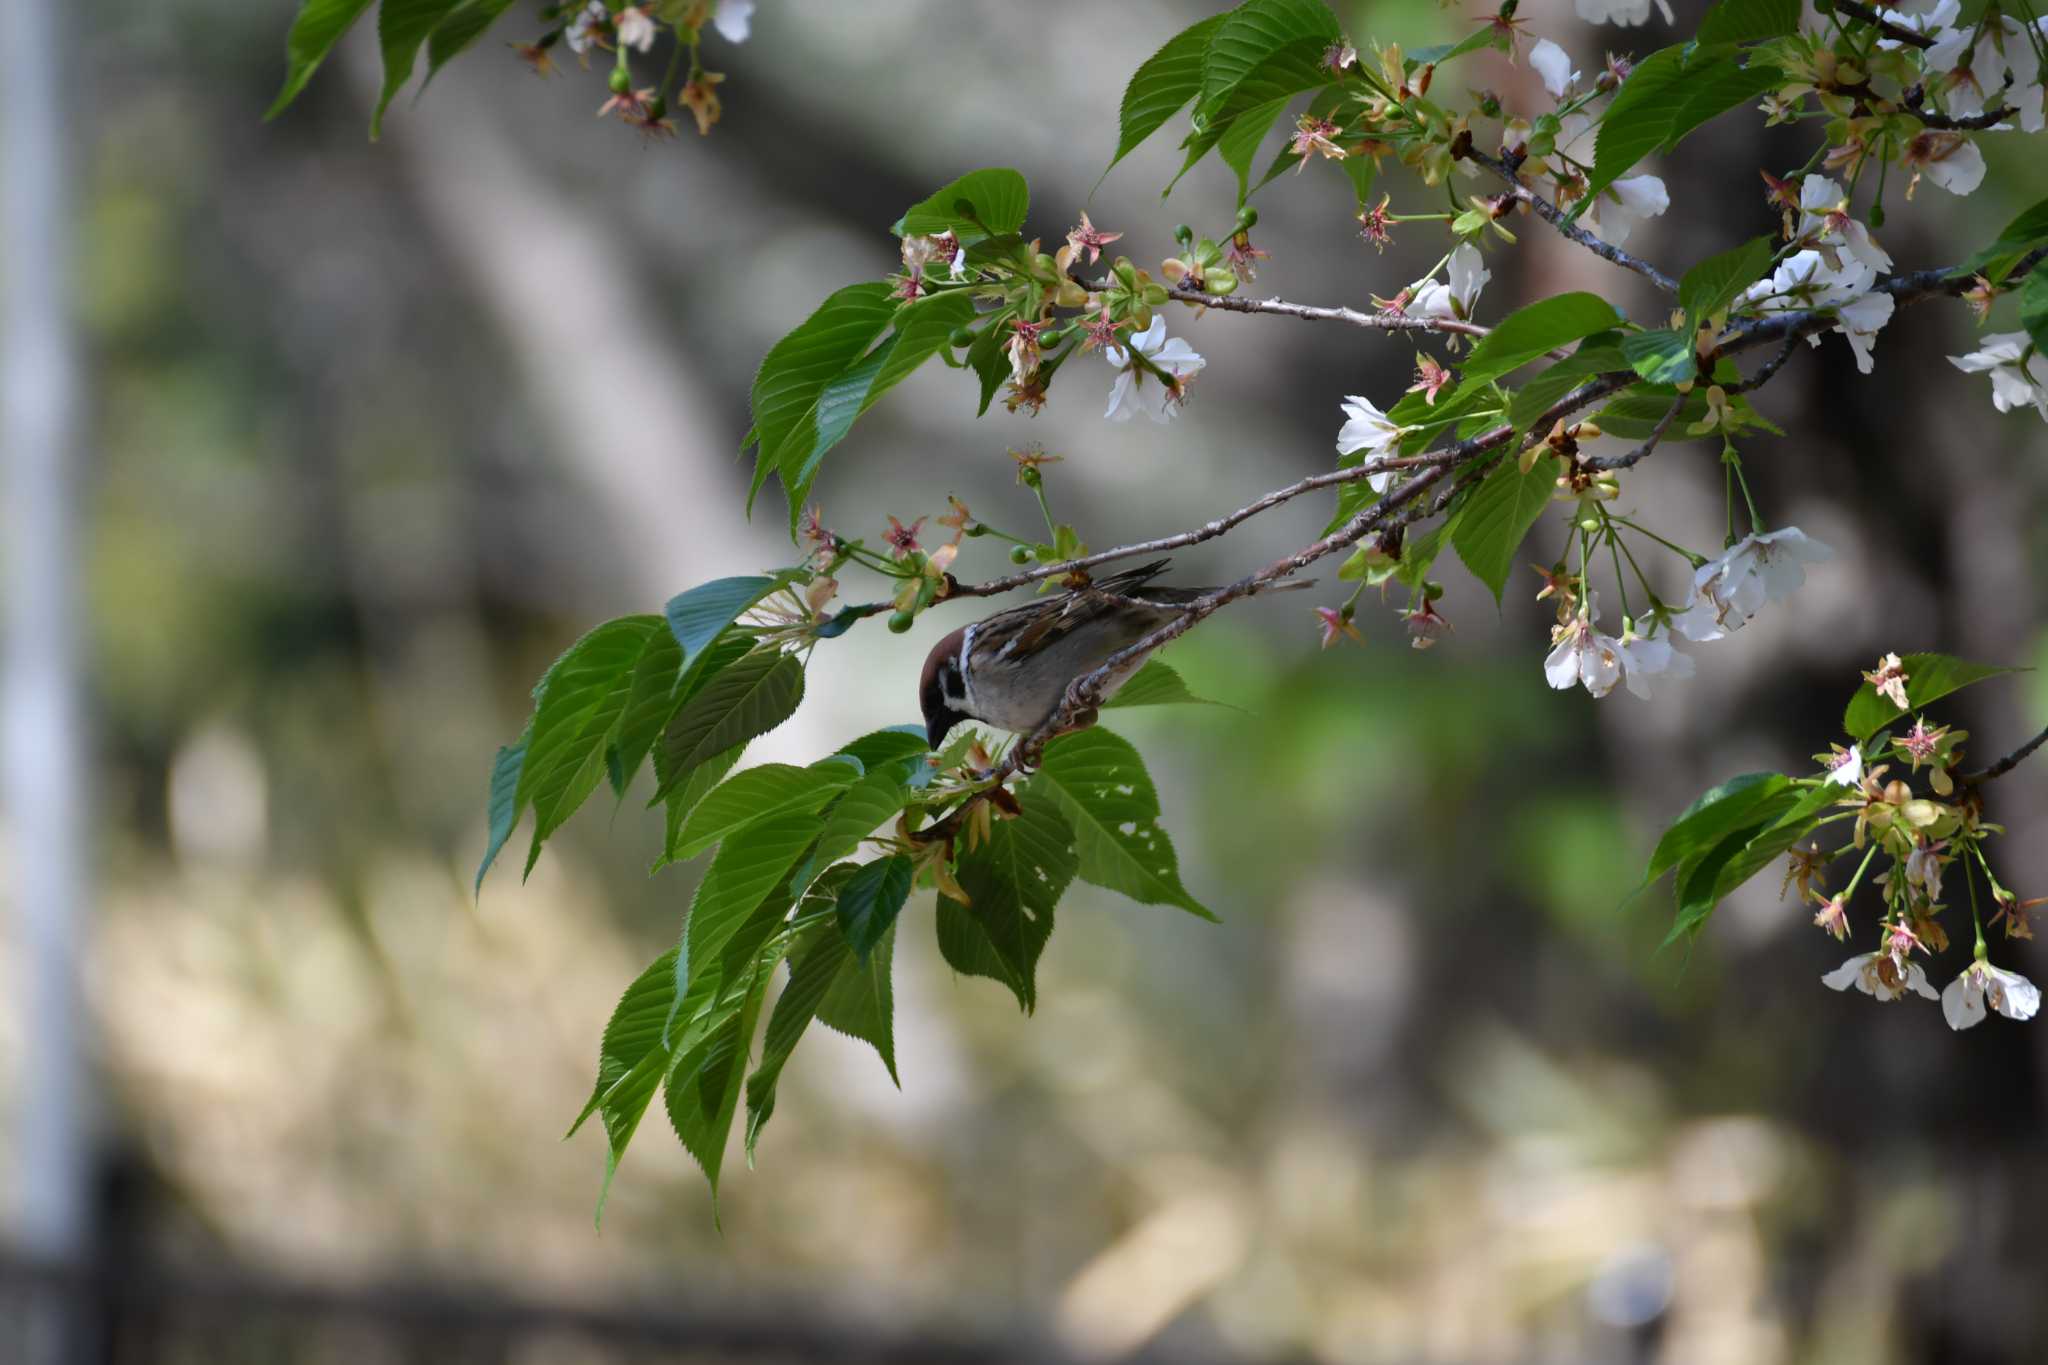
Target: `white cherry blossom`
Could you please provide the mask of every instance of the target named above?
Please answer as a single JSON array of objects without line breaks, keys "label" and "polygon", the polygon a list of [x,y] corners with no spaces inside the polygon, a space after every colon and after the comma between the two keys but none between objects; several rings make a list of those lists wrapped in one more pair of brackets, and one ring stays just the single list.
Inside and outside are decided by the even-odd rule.
[{"label": "white cherry blossom", "polygon": [[2002,413],[2030,404],[2048,421],[2048,356],[2032,346],[2026,332],[1985,334],[1978,350],[1959,357],[1949,356],[1950,363],[1966,373],[1988,372],[1992,381],[1994,407]]},{"label": "white cherry blossom", "polygon": [[[1104,347],[1103,355],[1120,370],[1111,391],[1105,416],[1109,421],[1124,422],[1140,411],[1157,423],[1169,422],[1181,406],[1185,393],[1172,390],[1154,373],[1141,369],[1134,358],[1121,346]],[[1207,363],[1184,339],[1167,337],[1163,318],[1156,315],[1147,330],[1130,338],[1130,346],[1159,369],[1181,381],[1199,372]]]},{"label": "white cherry blossom", "polygon": [[[1337,449],[1340,455],[1363,453],[1366,458],[1376,458],[1398,453],[1398,446],[1407,429],[1394,423],[1370,400],[1361,396],[1348,396],[1341,405],[1348,418],[1337,437]],[[1398,476],[1396,471],[1388,470],[1367,475],[1367,482],[1378,493],[1385,493]]]},{"label": "white cherry blossom", "polygon": [[1573,69],[1570,57],[1559,45],[1547,39],[1541,39],[1534,44],[1529,53],[1530,67],[1536,71],[1546,91],[1556,100],[1564,100],[1581,74]]},{"label": "white cherry blossom", "polygon": [[1805,582],[1805,565],[1824,562],[1832,558],[1832,549],[1793,526],[1774,531],[1751,534],[1695,571],[1693,596],[1670,623],[1673,631],[1696,642],[1714,641],[1737,629],[1768,602],[1785,600]]},{"label": "white cherry blossom", "polygon": [[[1575,0],[1574,9],[1581,19],[1592,24],[1611,23],[1618,26],[1631,27],[1647,23],[1651,10],[1651,0]],[[1667,25],[1675,21],[1668,0],[1655,0],[1656,7]]]},{"label": "white cherry blossom", "polygon": [[619,10],[614,21],[619,42],[622,46],[644,53],[650,51],[657,35],[657,27],[647,7],[635,5]]},{"label": "white cherry blossom", "polygon": [[1650,698],[1652,677],[1687,678],[1693,676],[1695,664],[1691,657],[1678,651],[1670,644],[1668,629],[1660,633],[1653,624],[1644,635],[1637,635],[1630,624],[1616,644],[1622,667],[1624,683],[1632,694],[1643,699]]},{"label": "white cherry blossom", "polygon": [[[1838,991],[1854,988],[1883,1002],[1895,1001],[1910,991],[1931,1000],[1940,998],[1927,980],[1923,968],[1917,963],[1907,962],[1902,971],[1887,953],[1873,952],[1854,956],[1822,978],[1824,984]],[[1892,967],[1889,981],[1885,970],[1886,966]]]},{"label": "white cherry blossom", "polygon": [[1860,746],[1853,745],[1845,749],[1838,749],[1830,762],[1825,783],[1853,788],[1861,784],[1864,768],[1863,756]]},{"label": "white cherry blossom", "polygon": [[1893,259],[1871,236],[1866,226],[1848,213],[1848,195],[1838,183],[1822,175],[1809,173],[1801,183],[1801,214],[1797,229],[1800,237],[1810,236],[1823,250],[1824,255],[1832,260],[1839,246],[1874,275],[1891,270]]},{"label": "white cherry blossom", "polygon": [[1922,176],[1947,192],[1962,196],[1970,194],[1982,184],[1987,170],[1982,152],[1974,142],[1960,133],[1928,131],[1915,136],[1907,146],[1905,164],[1913,169],[1916,179]]},{"label": "white cherry blossom", "polygon": [[1986,1003],[2008,1018],[2020,1021],[2031,1019],[2039,1010],[2041,999],[2040,988],[2020,974],[1995,967],[1979,958],[1944,989],[1940,996],[1944,1017],[1952,1028],[1959,1031],[1982,1022],[1987,1016]]},{"label": "white cherry blossom", "polygon": [[1544,661],[1545,678],[1552,688],[1562,690],[1580,682],[1595,698],[1605,697],[1622,678],[1623,660],[1620,641],[1598,633],[1594,628],[1598,617],[1597,594],[1589,591],[1580,613],[1553,629],[1553,648]]},{"label": "white cherry blossom", "polygon": [[1617,180],[1599,195],[1581,216],[1580,222],[1589,231],[1615,247],[1625,244],[1636,226],[1647,218],[1660,216],[1668,210],[1670,201],[1664,181],[1654,175],[1638,175]]},{"label": "white cherry blossom", "polygon": [[1927,70],[1944,74],[1927,82],[1930,90],[1938,91],[1946,113],[1968,118],[1998,104],[2008,104],[2018,111],[2021,128],[2031,133],[2043,130],[2044,118],[2039,57],[2033,44],[2042,28],[2030,34],[2027,27],[2011,17],[1992,15],[1980,23],[1934,34],[1934,44],[1924,51]]},{"label": "white cherry blossom", "polygon": [[1451,252],[1447,269],[1448,282],[1431,281],[1418,289],[1407,310],[1410,315],[1423,317],[1469,319],[1481,291],[1490,278],[1479,251],[1468,243],[1462,243]]},{"label": "white cherry blossom", "polygon": [[[1872,289],[1877,277],[1871,267],[1852,257],[1843,259],[1838,267],[1831,267],[1819,251],[1808,249],[1796,252],[1779,265],[1770,278],[1751,286],[1744,296],[1747,304],[1761,312],[1795,311],[1813,308],[1832,308],[1837,312],[1837,325],[1830,330],[1847,338],[1862,373],[1873,370],[1872,352],[1877,335],[1895,311],[1895,302],[1889,294]],[[1808,335],[1808,345],[1818,346],[1821,334]]]},{"label": "white cherry blossom", "polygon": [[741,43],[746,41],[750,35],[751,20],[756,8],[756,0],[719,0],[713,18],[713,24],[723,38],[732,43]]},{"label": "white cherry blossom", "polygon": [[564,37],[571,51],[581,56],[587,53],[594,44],[601,44],[610,29],[611,19],[609,10],[602,0],[590,0],[570,22],[564,31]]}]

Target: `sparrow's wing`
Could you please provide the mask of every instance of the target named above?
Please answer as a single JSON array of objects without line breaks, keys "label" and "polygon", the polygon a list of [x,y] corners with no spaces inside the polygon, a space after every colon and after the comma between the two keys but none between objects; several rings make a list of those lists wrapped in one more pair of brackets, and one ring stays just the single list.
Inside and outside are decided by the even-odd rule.
[{"label": "sparrow's wing", "polygon": [[1128,594],[1160,575],[1170,566],[1171,558],[1162,558],[1131,569],[1125,570],[1096,581],[1093,586],[1096,590],[1116,594]]}]

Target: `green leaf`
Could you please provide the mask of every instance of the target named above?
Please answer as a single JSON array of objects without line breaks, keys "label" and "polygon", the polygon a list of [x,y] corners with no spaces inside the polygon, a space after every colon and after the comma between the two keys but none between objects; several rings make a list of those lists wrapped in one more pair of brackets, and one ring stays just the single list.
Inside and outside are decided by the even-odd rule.
[{"label": "green leaf", "polygon": [[751,653],[718,673],[670,719],[657,750],[657,771],[661,782],[655,800],[665,799],[700,762],[773,729],[794,713],[803,695],[803,665],[796,656],[769,651]]},{"label": "green leaf", "polygon": [[911,891],[915,868],[909,856],[897,855],[861,865],[847,880],[840,893],[837,906],[839,927],[846,941],[863,962],[894,925]]},{"label": "green leaf", "polygon": [[[853,964],[853,953],[832,924],[819,924],[803,936],[790,956],[790,974],[770,1018],[764,1037],[760,1062],[746,1084],[748,1120],[744,1142],[750,1166],[761,1130],[773,1113],[780,1073],[836,980]],[[812,909],[812,898],[806,897],[806,910]]]},{"label": "green leaf", "polygon": [[1630,370],[1632,366],[1620,349],[1619,334],[1598,333],[1584,340],[1570,356],[1535,375],[1514,392],[1509,404],[1508,422],[1518,428],[1528,428],[1571,390],[1598,375]]},{"label": "green leaf", "polygon": [[1033,779],[1018,795],[1019,815],[994,821],[986,840],[960,855],[954,873],[970,900],[965,906],[942,894],[937,909],[937,936],[943,958],[960,973],[994,978],[1010,988],[1027,1014],[1035,1007],[1035,965],[1052,930],[1054,908],[1077,871],[1074,830]]},{"label": "green leaf", "polygon": [[[1278,56],[1314,50],[1313,61],[1319,64],[1323,50],[1342,41],[1342,28],[1323,0],[1248,0],[1224,16],[1204,54],[1200,100],[1196,112],[1197,123],[1216,120],[1239,89]],[[1261,103],[1282,91],[1262,87],[1243,103]],[[1321,71],[1309,84],[1295,85],[1292,90],[1305,89],[1328,78],[1328,71]]]},{"label": "green leaf", "polygon": [[[900,1086],[893,1047],[893,1004],[891,978],[895,930],[892,926],[863,963],[856,960],[837,975],[817,1009],[819,1020],[837,1031],[866,1042],[875,1048],[892,1080]],[[843,939],[835,930],[830,936],[843,944]]]},{"label": "green leaf", "polygon": [[596,1211],[599,1222],[618,1165],[666,1069],[668,1054],[662,1042],[663,1028],[673,1006],[675,949],[656,959],[623,993],[602,1035],[597,1079],[590,1098],[569,1129],[571,1137],[593,1113],[600,1113],[607,1138],[607,1162]]},{"label": "green leaf", "polygon": [[467,0],[434,29],[428,40],[429,80],[450,60],[475,43],[512,4],[514,0]]},{"label": "green leaf", "polygon": [[694,1047],[678,1056],[666,1077],[664,1092],[666,1109],[679,1139],[705,1172],[715,1203],[723,1158],[742,1087],[750,1048],[773,962],[755,964],[735,1005],[722,1009],[706,1036]]},{"label": "green leaf", "polygon": [[1662,329],[1627,335],[1622,339],[1621,350],[1635,372],[1650,382],[1675,384],[1696,378],[1698,366],[1689,334]]},{"label": "green leaf", "polygon": [[1217,149],[1220,157],[1235,173],[1238,183],[1238,200],[1241,205],[1249,195],[1251,164],[1265,138],[1287,106],[1290,97],[1282,96],[1245,112],[1233,119],[1218,138]]},{"label": "green leaf", "polygon": [[683,825],[699,802],[723,780],[743,755],[746,745],[742,743],[698,763],[662,801],[666,808],[666,831],[662,853],[650,868],[650,874],[680,859],[678,849]]},{"label": "green leaf", "polygon": [[370,134],[373,141],[380,136],[382,117],[397,92],[412,76],[419,50],[434,30],[451,14],[462,0],[382,0],[377,20],[384,69],[382,90],[372,116]]},{"label": "green leaf", "polygon": [[743,614],[787,579],[758,575],[715,579],[670,598],[663,611],[672,636],[680,651],[679,668],[687,668]]},{"label": "green leaf", "polygon": [[1536,460],[1525,475],[1513,458],[1503,459],[1470,495],[1453,535],[1453,544],[1468,569],[1490,589],[1499,604],[1519,546],[1550,503],[1559,471],[1559,458],[1547,454]]},{"label": "green leaf", "polygon": [[287,72],[283,86],[264,116],[266,120],[275,118],[294,101],[334,45],[370,5],[371,0],[303,0],[287,38]]},{"label": "green leaf", "polygon": [[[1915,653],[1902,657],[1910,710],[1918,710],[1962,688],[1995,676],[2019,671],[2010,667],[1977,663],[1938,653]],[[1844,728],[1859,744],[1904,713],[1865,681],[1853,695],[1845,711]]]},{"label": "green leaf", "polygon": [[747,503],[749,511],[768,474],[802,467],[809,461],[817,439],[817,407],[825,388],[864,358],[894,318],[898,304],[888,283],[877,281],[846,286],[832,294],[803,323],[779,340],[766,354],[752,384],[751,401],[757,458]]},{"label": "green leaf", "polygon": [[1120,108],[1118,145],[1104,175],[1201,91],[1203,59],[1210,39],[1228,14],[1218,14],[1197,22],[1168,41],[1139,67],[1124,90]]},{"label": "green leaf", "polygon": [[1721,0],[1704,17],[1695,39],[1702,46],[1762,41],[1788,35],[1797,30],[1801,12],[1800,0]]},{"label": "green leaf", "polygon": [[1782,78],[1779,70],[1759,61],[1747,66],[1724,48],[1698,48],[1687,45],[1664,48],[1637,64],[1617,93],[1601,120],[1587,193],[1573,210],[1573,218],[1650,152],[1672,150],[1684,136],[1711,119],[1758,96]]},{"label": "green leaf", "polygon": [[[809,867],[825,867],[856,851],[863,840],[902,811],[910,799],[911,789],[905,784],[902,764],[883,764],[850,786],[842,797],[825,812],[816,847],[809,859]],[[796,879],[800,884],[808,878],[808,869],[799,869]]]},{"label": "green leaf", "polygon": [[[1636,383],[1618,395],[1596,412],[1594,421],[1604,434],[1624,439],[1645,439],[1664,418],[1678,394],[1674,385]],[[1668,430],[1667,440],[1680,441],[1688,439],[1684,428],[1700,419],[1706,411],[1704,394],[1697,388],[1685,399]]]},{"label": "green leaf", "polygon": [[493,762],[487,806],[488,816],[488,836],[487,845],[475,877],[475,893],[480,895],[481,883],[493,862],[509,838],[523,808],[517,797],[520,775],[531,730],[531,726],[515,744],[499,748]]},{"label": "green leaf", "polygon": [[678,858],[690,859],[736,831],[768,817],[794,811],[813,816],[833,796],[853,783],[859,775],[852,767],[840,764],[803,768],[782,764],[765,764],[734,775],[704,798],[687,820],[673,851]]},{"label": "green leaf", "polygon": [[953,331],[975,320],[974,300],[965,290],[931,296],[905,306],[898,314],[893,332],[872,352],[821,389],[815,414],[815,439],[800,461],[798,444],[790,444],[778,472],[789,494],[792,532],[825,455],[847,435],[856,419],[947,344]]},{"label": "green leaf", "polygon": [[1762,236],[1706,259],[1686,272],[1680,283],[1679,300],[1687,315],[1689,325],[1695,329],[1726,309],[1771,268],[1775,244],[1770,236]]},{"label": "green leaf", "polygon": [[838,752],[856,757],[869,774],[887,764],[914,759],[922,762],[929,752],[924,726],[912,724],[875,731],[843,746]]},{"label": "green leaf", "polygon": [[1020,172],[1005,167],[976,170],[957,178],[906,211],[891,230],[899,236],[926,236],[953,232],[964,245],[984,238],[1018,231],[1024,224],[1029,204],[1028,182]]},{"label": "green leaf", "polygon": [[1983,272],[1994,282],[2000,282],[2020,257],[2037,245],[2048,241],[2048,198],[2035,203],[2010,222],[1995,241],[1972,257],[1955,273],[1964,275]]},{"label": "green leaf", "polygon": [[2031,270],[2019,292],[2021,325],[2038,348],[2048,352],[2048,264]]},{"label": "green leaf", "polygon": [[714,856],[693,897],[685,926],[683,959],[677,970],[692,975],[705,969],[748,916],[785,882],[796,863],[817,836],[817,821],[810,812],[787,810],[756,822],[729,836]]},{"label": "green leaf", "polygon": [[1591,293],[1573,292],[1557,295],[1520,309],[1508,316],[1475,346],[1463,369],[1463,382],[1469,384],[1497,378],[1553,349],[1616,326],[1621,320],[1611,303]]},{"label": "green leaf", "polygon": [[635,666],[624,706],[610,742],[610,768],[615,793],[621,797],[680,701],[687,683],[683,675],[680,649],[672,638],[655,631]]},{"label": "green leaf", "polygon": [[1657,879],[1663,872],[1683,862],[1690,862],[1722,841],[1734,829],[1757,822],[1759,810],[1793,789],[1790,779],[1776,772],[1755,772],[1737,776],[1701,794],[1667,830],[1656,845],[1644,876],[1645,884]]},{"label": "green leaf", "polygon": [[1178,672],[1162,661],[1153,657],[1103,704],[1103,709],[1176,704],[1222,705],[1192,693]]},{"label": "green leaf", "polygon": [[1791,785],[1753,807],[1750,820],[1722,837],[1704,852],[1680,864],[1677,880],[1678,912],[1664,944],[1698,935],[1720,901],[1787,851],[1793,843],[1810,831],[1821,814],[1840,799],[1841,791],[1826,784],[1803,788]]},{"label": "green leaf", "polygon": [[1502,49],[1502,41],[1490,25],[1482,24],[1456,44],[1436,44],[1416,50],[1408,54],[1405,64],[1412,70],[1424,65],[1441,65],[1460,56],[1486,48]]},{"label": "green leaf", "polygon": [[517,807],[531,806],[535,813],[535,829],[525,870],[530,873],[544,842],[593,791],[605,772],[607,756],[631,695],[636,664],[661,627],[660,618],[642,615],[617,619],[594,628],[566,652],[544,677],[514,798]]},{"label": "green leaf", "polygon": [[1058,738],[1046,746],[1040,770],[1024,787],[1051,798],[1073,828],[1080,877],[1144,903],[1174,905],[1206,919],[1215,918],[1181,884],[1173,845],[1159,822],[1160,808],[1156,791],[1134,747],[1118,736],[1099,727]]}]

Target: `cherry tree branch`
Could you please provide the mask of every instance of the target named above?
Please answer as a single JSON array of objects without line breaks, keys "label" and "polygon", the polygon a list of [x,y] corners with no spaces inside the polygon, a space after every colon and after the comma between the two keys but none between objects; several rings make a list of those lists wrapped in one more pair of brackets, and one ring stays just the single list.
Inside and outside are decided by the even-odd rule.
[{"label": "cherry tree branch", "polygon": [[2048,741],[2048,729],[2044,729],[2025,744],[1987,767],[1962,778],[1964,784],[1973,786],[1996,779],[2009,772]]},{"label": "cherry tree branch", "polygon": [[1934,39],[1913,29],[1895,23],[1885,18],[1878,10],[1857,0],[1834,0],[1834,9],[1882,32],[1888,37],[1912,47],[1924,50],[1934,46]]},{"label": "cherry tree branch", "polygon": [[1494,158],[1478,150],[1467,137],[1452,147],[1452,153],[1481,165],[1508,183],[1510,195],[1529,206],[1562,235],[1604,259],[1642,276],[1667,293],[1677,293],[1678,282],[1650,263],[1603,240],[1568,220],[1567,215],[1548,199],[1537,193],[1519,179],[1521,157]]}]

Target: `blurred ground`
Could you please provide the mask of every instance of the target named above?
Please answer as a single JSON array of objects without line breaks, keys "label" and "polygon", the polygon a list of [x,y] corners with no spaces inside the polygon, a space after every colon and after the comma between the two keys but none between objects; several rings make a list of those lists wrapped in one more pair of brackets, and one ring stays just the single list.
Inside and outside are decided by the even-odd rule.
[{"label": "blurred ground", "polygon": [[[534,81],[494,40],[451,68],[366,144],[372,47],[362,32],[286,118],[266,127],[287,6],[82,5],[83,300],[91,342],[90,590],[101,892],[89,963],[109,1135],[151,1173],[149,1251],[184,1266],[255,1265],[325,1286],[434,1279],[582,1303],[768,1301],[956,1334],[1025,1321],[1088,1353],[1145,1345],[1326,1361],[2015,1361],[2048,1359],[2043,1027],[1948,1032],[1932,1009],[1886,1009],[1818,987],[1842,953],[1759,878],[1689,957],[1655,952],[1669,913],[1660,894],[1624,906],[1649,840],[1704,785],[1824,743],[1857,674],[1885,648],[2048,663],[2040,609],[2048,432],[1939,360],[1969,335],[1963,308],[1929,304],[1894,320],[1864,381],[1838,341],[1797,358],[1760,403],[1790,434],[1753,454],[1768,511],[1839,550],[1790,606],[1701,654],[1699,678],[1647,703],[1550,693],[1539,673],[1548,609],[1451,580],[1448,641],[1419,654],[1377,613],[1365,648],[1318,654],[1300,603],[1255,604],[1202,627],[1172,654],[1199,689],[1244,709],[1118,720],[1153,765],[1187,872],[1223,925],[1077,892],[1046,955],[1037,1017],[943,967],[913,905],[896,960],[900,1094],[866,1049],[818,1030],[798,1051],[754,1171],[730,1175],[716,1232],[701,1178],[650,1119],[594,1232],[600,1140],[556,1140],[588,1091],[597,1034],[620,988],[674,936],[693,872],[644,877],[659,829],[637,806],[586,810],[522,888],[507,868],[472,902],[486,771],[546,663],[590,623],[786,557],[775,511],[740,525],[747,380],[764,349],[834,287],[892,269],[890,220],[973,165],[1017,165],[1033,182],[1032,227],[1057,238],[1084,205],[1141,262],[1169,254],[1173,222],[1226,226],[1230,186],[1213,165],[1157,200],[1178,154],[1162,139],[1095,188],[1128,71],[1206,5],[767,2],[730,70],[717,134],[653,147],[593,118],[595,80]],[[941,509],[949,490],[998,523],[1030,520],[1004,448],[1035,441],[1063,454],[1051,493],[1093,544],[1175,531],[1330,462],[1341,394],[1396,395],[1413,367],[1408,343],[1280,319],[1172,319],[1210,361],[1182,422],[1105,426],[1107,375],[1066,375],[1041,418],[973,417],[967,386],[933,366],[863,422],[819,487],[830,521],[850,531]],[[1426,267],[1442,244],[1417,229],[1380,257],[1357,240],[1342,176],[1314,167],[1264,197],[1258,294],[1361,307]],[[1804,159],[1738,116],[1666,170],[1675,207],[1630,246],[1670,267],[1770,227],[1754,170]],[[862,730],[914,718],[916,664],[955,617],[939,611],[908,640],[856,631],[822,659],[800,720],[754,754],[805,759]],[[1883,240],[1905,266],[1960,259],[2048,185],[2014,144],[1977,197],[1895,203]],[[1647,311],[1639,283],[1530,226],[1490,263],[1489,314],[1545,289],[1590,288]],[[1663,449],[1626,490],[1695,544],[1717,540],[1719,475],[1705,446]],[[1183,580],[1212,580],[1300,544],[1328,514],[1305,502],[1180,559]],[[2041,674],[1974,692],[1955,708],[1987,759],[2048,722]],[[2048,765],[1999,787],[2010,884],[2042,894]],[[1459,31],[1458,14],[1411,1],[1347,13],[1353,32],[1420,43]],[[1552,0],[1522,11],[1590,68],[1603,44],[1648,52],[1665,29],[1589,31]],[[0,1119],[29,1038],[0,1010]],[[1528,92],[1533,81],[1487,56],[1464,79]]]}]

